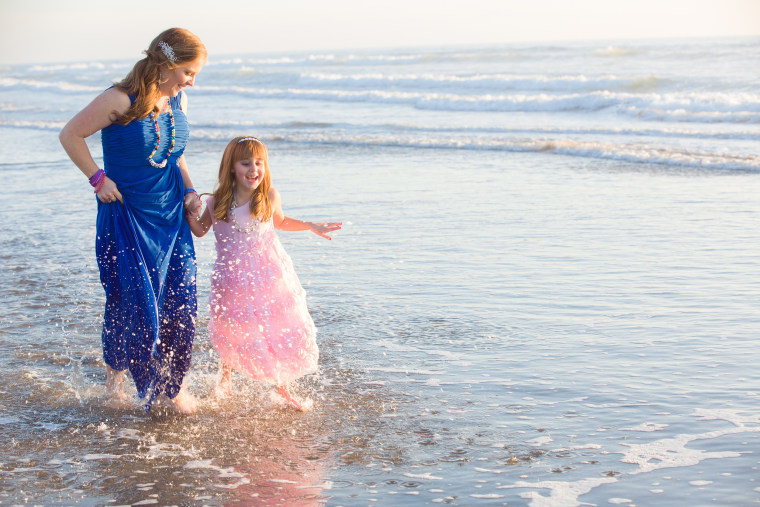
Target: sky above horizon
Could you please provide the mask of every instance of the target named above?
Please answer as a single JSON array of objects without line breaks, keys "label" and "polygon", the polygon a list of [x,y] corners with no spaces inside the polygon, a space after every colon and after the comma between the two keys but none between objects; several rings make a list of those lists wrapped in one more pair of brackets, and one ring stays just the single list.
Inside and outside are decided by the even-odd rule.
[{"label": "sky above horizon", "polygon": [[341,49],[353,49],[472,44],[689,37],[712,37],[760,35],[760,0],[389,0],[367,3],[357,0],[284,0],[263,2],[258,0],[185,0],[158,10],[155,2],[136,0],[129,5],[103,0],[78,0],[70,2],[55,0],[0,0],[0,64],[90,61],[141,58],[141,52],[158,33],[172,25],[188,28],[202,38],[211,56],[215,55]]}]

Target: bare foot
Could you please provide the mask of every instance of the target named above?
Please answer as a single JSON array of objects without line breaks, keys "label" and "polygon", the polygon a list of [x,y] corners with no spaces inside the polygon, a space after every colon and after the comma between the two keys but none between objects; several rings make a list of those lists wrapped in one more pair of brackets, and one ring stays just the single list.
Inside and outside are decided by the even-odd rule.
[{"label": "bare foot", "polygon": [[194,414],[197,408],[197,401],[186,389],[182,388],[176,396],[169,400],[174,411],[181,414]]},{"label": "bare foot", "polygon": [[217,385],[215,392],[217,397],[226,398],[232,396],[232,385],[230,381],[222,379]]},{"label": "bare foot", "polygon": [[129,398],[124,391],[124,371],[118,371],[106,366],[107,373],[105,389],[106,398],[105,405],[115,408],[125,408],[131,406]]},{"label": "bare foot", "polygon": [[277,388],[278,392],[286,401],[290,406],[300,411],[304,411],[303,405],[292,396],[288,389],[287,385],[282,385]]},{"label": "bare foot", "polygon": [[231,396],[232,392],[231,369],[224,364],[222,367],[222,375],[220,380],[217,386],[217,393],[224,396]]}]

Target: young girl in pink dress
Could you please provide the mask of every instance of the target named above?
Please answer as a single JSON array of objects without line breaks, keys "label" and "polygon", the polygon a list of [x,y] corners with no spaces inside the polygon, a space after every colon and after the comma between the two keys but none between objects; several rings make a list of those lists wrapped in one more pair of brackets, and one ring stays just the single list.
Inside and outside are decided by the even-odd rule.
[{"label": "young girl in pink dress", "polygon": [[294,408],[302,410],[303,405],[290,394],[288,384],[301,376],[316,371],[318,359],[316,329],[307,309],[304,291],[293,268],[292,261],[281,245],[275,230],[295,231],[308,230],[329,240],[329,233],[341,229],[341,223],[332,222],[320,223],[306,222],[283,215],[280,194],[271,184],[267,148],[259,139],[252,137],[239,137],[232,140],[225,149],[220,166],[217,185],[202,214],[197,211],[187,213],[187,220],[194,235],[201,237],[213,226],[216,242],[217,258],[213,269],[210,300],[209,339],[223,361],[222,384],[229,390],[231,369],[237,370],[254,379],[276,385],[280,395]]}]

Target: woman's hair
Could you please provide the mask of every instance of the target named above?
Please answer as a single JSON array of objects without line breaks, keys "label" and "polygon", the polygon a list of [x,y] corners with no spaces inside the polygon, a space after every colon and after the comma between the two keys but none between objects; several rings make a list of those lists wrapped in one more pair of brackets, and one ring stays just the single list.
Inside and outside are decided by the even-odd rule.
[{"label": "woman's hair", "polygon": [[217,184],[213,193],[214,201],[213,217],[216,221],[223,220],[228,221],[228,214],[234,198],[235,177],[234,164],[243,159],[260,158],[264,160],[265,173],[260,183],[254,191],[249,207],[251,215],[255,217],[260,217],[262,221],[270,220],[272,213],[272,207],[269,197],[269,191],[271,187],[271,180],[268,162],[268,152],[265,144],[256,138],[240,136],[233,139],[226,147],[221,160]]},{"label": "woman's hair", "polygon": [[161,71],[167,72],[178,67],[207,57],[207,51],[204,45],[198,37],[190,31],[180,28],[170,28],[159,35],[152,41],[148,49],[144,51],[146,57],[138,61],[126,77],[113,85],[126,93],[135,96],[135,101],[123,115],[116,114],[115,123],[125,125],[136,119],[142,119],[155,109],[155,104],[160,96],[159,83]]}]

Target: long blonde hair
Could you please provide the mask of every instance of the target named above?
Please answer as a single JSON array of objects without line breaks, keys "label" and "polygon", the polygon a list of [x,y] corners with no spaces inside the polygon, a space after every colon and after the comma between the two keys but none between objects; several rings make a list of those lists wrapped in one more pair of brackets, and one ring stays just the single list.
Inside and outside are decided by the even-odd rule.
[{"label": "long blonde hair", "polygon": [[217,184],[213,193],[214,203],[213,216],[216,221],[229,221],[228,214],[234,198],[235,179],[234,164],[243,159],[260,158],[264,160],[265,173],[260,183],[254,191],[249,208],[251,215],[255,217],[260,217],[263,222],[270,219],[272,215],[272,205],[269,198],[269,191],[271,187],[271,180],[268,162],[268,150],[262,141],[252,137],[240,136],[231,140],[225,149],[220,165]]},{"label": "long blonde hair", "polygon": [[[151,43],[148,49],[144,51],[146,57],[138,61],[126,77],[113,85],[126,93],[135,96],[135,101],[127,111],[123,114],[114,113],[115,117],[114,122],[121,125],[125,125],[136,119],[142,119],[155,110],[155,104],[161,95],[159,88],[159,82],[162,69],[168,72],[178,67],[195,61],[200,58],[204,59],[208,56],[206,48],[198,37],[190,31],[180,28],[170,28],[157,36]],[[173,62],[162,49],[165,44],[174,52]]]}]

